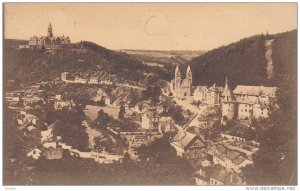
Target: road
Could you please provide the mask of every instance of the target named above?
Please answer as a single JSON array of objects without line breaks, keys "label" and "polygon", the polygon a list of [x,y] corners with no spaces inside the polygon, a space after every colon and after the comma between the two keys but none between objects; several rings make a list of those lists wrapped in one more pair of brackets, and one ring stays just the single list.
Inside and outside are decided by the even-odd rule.
[{"label": "road", "polygon": [[[130,85],[128,84],[117,83],[114,85],[118,86],[130,88],[142,90],[146,90],[147,89],[137,86]],[[67,83],[80,84],[87,84],[89,83],[84,83],[76,82],[72,80],[63,80],[65,79],[61,80]]]}]

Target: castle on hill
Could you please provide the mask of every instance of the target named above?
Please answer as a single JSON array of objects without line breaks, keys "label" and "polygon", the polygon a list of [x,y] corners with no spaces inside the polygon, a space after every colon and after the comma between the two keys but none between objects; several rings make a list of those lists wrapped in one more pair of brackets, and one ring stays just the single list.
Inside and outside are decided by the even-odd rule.
[{"label": "castle on hill", "polygon": [[222,113],[222,123],[226,125],[226,122],[237,118],[240,119],[249,119],[253,117],[258,119],[261,118],[265,118],[269,117],[270,107],[275,104],[276,100],[276,95],[277,87],[251,86],[237,85],[235,89],[232,91],[229,86],[229,82],[227,76],[226,78],[224,87],[218,87],[214,84],[212,87],[202,86],[192,86],[192,71],[189,65],[187,68],[186,76],[187,77],[183,79],[180,71],[178,65],[175,70],[175,76],[173,80],[169,83],[169,89],[173,96],[179,99],[188,101],[190,102],[195,101],[199,101],[206,104],[211,105],[216,105],[221,107]]},{"label": "castle on hill", "polygon": [[69,36],[54,36],[53,34],[52,27],[51,23],[49,23],[47,36],[40,36],[42,37],[33,36],[29,39],[28,46],[31,48],[43,48],[41,47],[49,48],[49,49],[61,47],[65,45],[69,45],[71,42]]}]

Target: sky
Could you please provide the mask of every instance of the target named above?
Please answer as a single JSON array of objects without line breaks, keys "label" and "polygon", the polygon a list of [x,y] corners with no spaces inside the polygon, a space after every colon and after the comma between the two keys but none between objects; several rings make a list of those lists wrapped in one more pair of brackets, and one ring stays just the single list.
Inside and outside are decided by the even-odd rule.
[{"label": "sky", "polygon": [[47,27],[51,21],[54,36],[69,36],[72,42],[77,42],[83,40],[91,41],[110,49],[175,50],[210,50],[239,40],[243,38],[258,34],[267,33],[272,34],[292,30],[297,28],[297,3],[4,3],[4,37],[7,39],[29,39],[32,35],[43,36],[47,35]]}]

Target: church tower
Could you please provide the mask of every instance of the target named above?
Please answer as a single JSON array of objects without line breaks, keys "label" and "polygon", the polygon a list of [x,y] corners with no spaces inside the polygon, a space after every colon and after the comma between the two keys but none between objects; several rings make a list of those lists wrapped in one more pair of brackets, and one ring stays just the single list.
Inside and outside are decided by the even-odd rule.
[{"label": "church tower", "polygon": [[177,97],[179,94],[180,89],[181,77],[181,73],[178,66],[177,64],[175,71],[175,92]]},{"label": "church tower", "polygon": [[190,66],[187,67],[186,77],[191,85],[192,85],[192,72]]},{"label": "church tower", "polygon": [[48,31],[48,35],[46,36],[50,37],[53,37],[52,28],[51,22],[50,24],[49,22]]},{"label": "church tower", "polygon": [[192,72],[190,66],[190,64],[187,68],[186,77],[187,80],[189,85],[189,96],[191,96],[192,92]]},{"label": "church tower", "polygon": [[233,93],[228,84],[228,79],[226,75],[226,80],[224,89],[222,95],[221,94],[222,100],[222,119],[221,123],[224,125],[226,125],[227,121],[233,120],[236,117],[237,113],[237,102],[235,101],[235,97]]}]

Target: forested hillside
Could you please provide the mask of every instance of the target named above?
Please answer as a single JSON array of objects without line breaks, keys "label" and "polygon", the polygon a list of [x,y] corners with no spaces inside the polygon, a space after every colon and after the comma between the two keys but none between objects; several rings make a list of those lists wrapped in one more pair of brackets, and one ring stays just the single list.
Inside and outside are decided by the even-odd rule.
[{"label": "forested hillside", "polygon": [[[190,63],[194,76],[194,84],[212,84],[216,82],[219,85],[223,85],[225,80],[226,74],[229,78],[232,86],[239,84],[248,85],[273,85],[278,83],[278,78],[285,73],[290,74],[295,73],[296,54],[297,38],[297,30],[274,35],[258,35],[248,38],[243,39],[239,41],[210,51],[203,55],[193,59]],[[268,81],[266,68],[267,66],[267,61],[265,56],[266,50],[265,44],[266,40],[270,40],[274,39],[272,46],[272,53],[273,65],[275,77]]]},{"label": "forested hillside", "polygon": [[110,50],[100,46],[91,42],[82,42],[75,44],[74,43],[72,48],[65,49],[61,49],[51,52],[44,49],[18,49],[17,46],[22,41],[14,40],[5,40],[4,45],[4,80],[14,79],[23,83],[31,83],[39,81],[48,80],[58,76],[65,71],[88,74],[94,71],[104,71],[117,76],[120,79],[130,80],[139,82],[143,82],[145,73],[146,74],[152,73],[163,77],[167,77],[168,70],[154,67],[145,66],[139,61],[126,54]]}]

